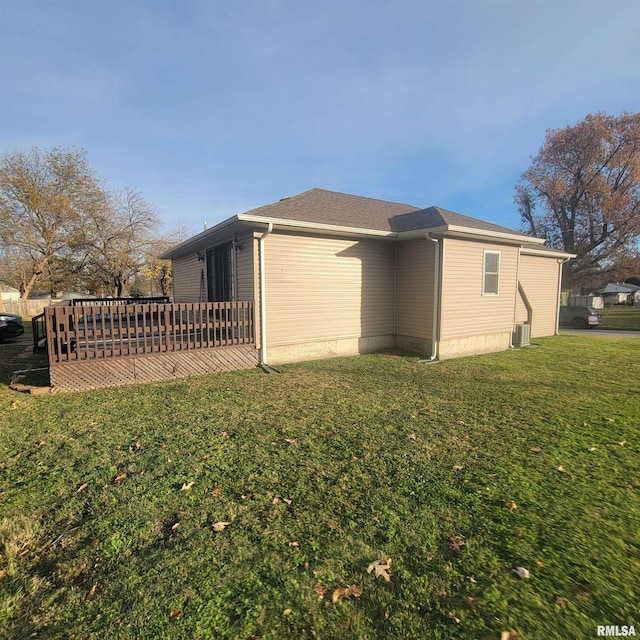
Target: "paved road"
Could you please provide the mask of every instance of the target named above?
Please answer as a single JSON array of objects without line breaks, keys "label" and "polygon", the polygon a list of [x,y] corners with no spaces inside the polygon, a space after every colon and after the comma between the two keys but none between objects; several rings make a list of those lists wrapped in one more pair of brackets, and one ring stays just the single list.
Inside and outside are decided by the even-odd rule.
[{"label": "paved road", "polygon": [[616,330],[594,329],[587,329],[583,330],[573,329],[560,329],[560,335],[582,335],[605,336],[623,338],[629,338],[640,339],[640,331],[626,331]]}]

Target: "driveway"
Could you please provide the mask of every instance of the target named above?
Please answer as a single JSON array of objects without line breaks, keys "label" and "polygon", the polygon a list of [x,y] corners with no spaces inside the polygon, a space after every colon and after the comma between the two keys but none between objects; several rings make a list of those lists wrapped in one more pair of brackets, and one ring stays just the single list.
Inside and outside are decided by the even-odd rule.
[{"label": "driveway", "polygon": [[607,330],[605,329],[587,329],[583,330],[575,329],[567,329],[563,328],[559,330],[559,335],[582,335],[605,336],[623,338],[631,338],[640,339],[640,331]]}]

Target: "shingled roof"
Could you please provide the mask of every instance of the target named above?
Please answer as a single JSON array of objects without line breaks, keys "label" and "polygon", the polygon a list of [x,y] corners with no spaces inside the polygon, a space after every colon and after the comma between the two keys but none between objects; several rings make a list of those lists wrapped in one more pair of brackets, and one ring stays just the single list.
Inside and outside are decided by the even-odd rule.
[{"label": "shingled roof", "polygon": [[271,219],[288,220],[360,229],[393,232],[401,232],[447,226],[453,226],[492,232],[515,234],[513,230],[434,206],[424,209],[407,204],[375,199],[315,188],[295,196],[284,198],[275,203],[259,207],[242,214],[242,216],[257,216]]}]

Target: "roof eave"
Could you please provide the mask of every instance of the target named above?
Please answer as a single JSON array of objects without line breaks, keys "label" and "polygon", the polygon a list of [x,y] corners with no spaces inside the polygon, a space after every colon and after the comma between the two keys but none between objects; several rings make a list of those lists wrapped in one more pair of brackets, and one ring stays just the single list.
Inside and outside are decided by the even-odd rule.
[{"label": "roof eave", "polygon": [[357,228],[345,226],[285,219],[262,216],[258,216],[247,214],[238,214],[237,219],[242,222],[255,223],[267,225],[271,223],[275,229],[294,229],[325,233],[332,235],[344,235],[352,237],[363,237],[394,238],[398,237],[398,233],[389,231],[371,229]]},{"label": "roof eave", "polygon": [[446,237],[466,237],[464,238],[474,237],[485,240],[488,239],[498,239],[513,244],[521,244],[526,241],[527,243],[544,245],[545,239],[528,236],[514,232],[514,233],[473,228],[454,225],[447,225]]},{"label": "roof eave", "polygon": [[521,251],[522,254],[527,255],[547,257],[552,257],[564,259],[568,260],[569,259],[576,258],[577,254],[568,253],[560,250],[554,250],[547,247],[541,248],[539,249],[535,247],[523,247]]},{"label": "roof eave", "polygon": [[210,236],[233,225],[239,221],[239,216],[235,215],[225,220],[212,227],[207,229],[160,254],[159,259],[168,260],[172,259],[194,252],[207,246],[207,241]]}]

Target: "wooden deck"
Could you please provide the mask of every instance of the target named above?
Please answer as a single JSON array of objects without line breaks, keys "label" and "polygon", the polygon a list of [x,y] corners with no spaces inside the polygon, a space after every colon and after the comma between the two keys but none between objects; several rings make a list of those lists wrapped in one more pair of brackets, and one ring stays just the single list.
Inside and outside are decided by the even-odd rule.
[{"label": "wooden deck", "polygon": [[252,301],[184,304],[159,303],[113,304],[95,304],[83,300],[81,305],[52,306],[45,310],[46,345],[49,362],[51,384],[55,389],[66,390],[88,389],[170,379],[219,371],[253,368],[258,362],[255,337],[254,306]]}]

